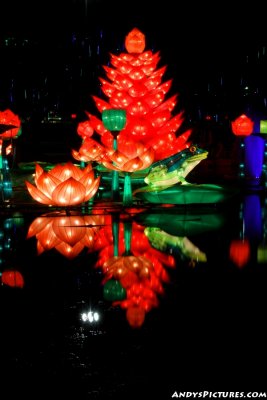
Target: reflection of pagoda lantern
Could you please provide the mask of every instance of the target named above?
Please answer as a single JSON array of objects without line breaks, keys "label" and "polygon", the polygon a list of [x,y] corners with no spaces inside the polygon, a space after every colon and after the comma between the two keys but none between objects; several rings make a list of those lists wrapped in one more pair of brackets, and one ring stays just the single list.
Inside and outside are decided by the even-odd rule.
[{"label": "reflection of pagoda lantern", "polygon": [[[111,132],[113,136],[113,148],[116,152],[117,148],[118,150],[117,139],[120,131],[125,127],[126,121],[126,111],[121,109],[108,109],[103,111],[102,116],[102,120],[105,128]],[[112,173],[112,194],[113,200],[118,200],[119,194],[119,172],[114,170]]]},{"label": "reflection of pagoda lantern", "polygon": [[95,248],[100,251],[99,257],[96,266],[101,268],[104,274],[103,285],[103,294],[105,299],[111,301],[113,306],[118,306],[126,311],[126,317],[130,327],[137,328],[141,327],[144,322],[146,314],[154,308],[158,307],[159,303],[159,296],[164,294],[164,283],[169,283],[169,276],[164,267],[175,267],[175,261],[173,256],[165,254],[153,248],[150,244],[144,232],[144,227],[133,222],[123,216],[123,222],[120,222],[118,214],[116,219],[112,219],[112,226],[108,225],[104,226],[99,232],[99,236],[96,240],[96,244]]}]

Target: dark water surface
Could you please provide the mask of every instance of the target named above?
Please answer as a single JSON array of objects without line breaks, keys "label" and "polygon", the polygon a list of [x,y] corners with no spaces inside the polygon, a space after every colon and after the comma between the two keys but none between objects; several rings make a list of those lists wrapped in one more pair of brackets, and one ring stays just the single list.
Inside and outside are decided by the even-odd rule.
[{"label": "dark water surface", "polygon": [[[187,252],[180,245],[165,246],[164,238],[156,246],[164,246],[164,251],[157,249],[160,253],[174,258],[173,266],[164,264],[160,258],[161,266],[170,279],[161,280],[163,291],[156,294],[159,303],[146,313],[144,323],[138,328],[131,327],[126,317],[126,310],[113,304],[103,296],[104,270],[97,263],[113,255],[108,252],[108,246],[113,246],[111,213],[103,209],[93,211],[94,218],[102,218],[99,230],[106,230],[106,243],[90,250],[85,246],[75,257],[70,258],[55,248],[48,248],[38,255],[36,235],[27,238],[31,224],[40,216],[55,219],[57,215],[25,207],[21,210],[8,208],[1,211],[1,271],[15,270],[23,274],[24,287],[13,287],[4,283],[0,286],[1,358],[1,399],[26,398],[63,398],[68,395],[75,399],[170,399],[174,391],[261,391],[266,389],[266,317],[267,289],[266,204],[264,191],[248,191],[221,207],[184,209],[160,207],[133,213],[116,212],[116,221],[122,233],[127,223],[132,229],[131,250],[135,253],[139,245],[145,255],[144,243],[135,236],[137,231],[143,235],[146,228],[156,227],[173,237],[187,238],[192,246]],[[99,313],[100,319],[91,323],[82,319],[82,314],[90,310]],[[196,255],[196,247],[201,251],[202,257]]]}]

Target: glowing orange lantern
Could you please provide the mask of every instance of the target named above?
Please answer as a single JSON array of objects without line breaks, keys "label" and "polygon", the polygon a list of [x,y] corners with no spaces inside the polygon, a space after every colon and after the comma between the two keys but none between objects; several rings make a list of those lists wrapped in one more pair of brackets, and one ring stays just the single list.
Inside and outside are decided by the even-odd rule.
[{"label": "glowing orange lantern", "polygon": [[237,136],[248,136],[252,134],[254,125],[254,122],[244,114],[240,115],[235,121],[232,122],[232,129],[233,133]]},{"label": "glowing orange lantern", "polygon": [[139,54],[143,52],[145,48],[145,37],[143,33],[136,28],[134,28],[126,37],[125,42],[125,46],[128,53],[135,53]]},{"label": "glowing orange lantern", "polygon": [[246,265],[250,257],[250,245],[248,240],[244,239],[242,240],[233,240],[230,245],[229,258],[240,268],[241,268]]},{"label": "glowing orange lantern", "polygon": [[91,164],[90,164],[83,170],[69,162],[64,165],[57,165],[48,172],[44,171],[40,165],[36,163],[35,182],[36,187],[27,181],[25,182],[30,195],[37,201],[43,204],[59,206],[68,206],[77,205],[87,201],[93,197],[98,189],[100,181],[100,177],[94,179],[94,173]]},{"label": "glowing orange lantern", "polygon": [[11,287],[23,288],[24,286],[24,279],[22,275],[19,271],[13,270],[7,270],[3,272],[1,277],[2,283]]}]

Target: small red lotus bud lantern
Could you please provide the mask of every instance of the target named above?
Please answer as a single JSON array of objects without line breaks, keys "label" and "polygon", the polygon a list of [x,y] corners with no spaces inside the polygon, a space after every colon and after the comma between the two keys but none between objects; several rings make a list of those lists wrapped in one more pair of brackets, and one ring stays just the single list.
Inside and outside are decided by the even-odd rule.
[{"label": "small red lotus bud lantern", "polygon": [[125,46],[128,53],[135,53],[139,54],[143,52],[145,48],[145,35],[136,28],[134,28],[126,37],[125,42]]},{"label": "small red lotus bud lantern", "polygon": [[233,133],[237,136],[248,136],[252,134],[254,125],[254,122],[244,114],[240,115],[235,121],[232,122],[232,129]]}]

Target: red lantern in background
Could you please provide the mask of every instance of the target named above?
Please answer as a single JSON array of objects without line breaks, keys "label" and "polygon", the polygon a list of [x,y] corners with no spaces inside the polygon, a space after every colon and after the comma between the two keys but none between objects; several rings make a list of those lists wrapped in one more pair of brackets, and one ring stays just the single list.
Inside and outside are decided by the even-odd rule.
[{"label": "red lantern in background", "polygon": [[83,139],[87,137],[91,137],[93,135],[94,131],[94,129],[91,124],[90,120],[89,120],[78,123],[77,132],[82,138]]},{"label": "red lantern in background", "polygon": [[23,288],[24,286],[24,279],[22,275],[19,271],[13,270],[7,270],[3,272],[1,277],[2,283],[8,286],[12,287]]},{"label": "red lantern in background", "polygon": [[240,268],[244,267],[247,263],[250,257],[250,245],[248,240],[244,239],[240,240],[233,240],[230,245],[230,249],[229,254],[230,259]]},{"label": "red lantern in background", "polygon": [[244,114],[240,115],[235,121],[232,122],[232,129],[233,133],[237,136],[248,136],[252,134],[254,125],[254,122]]},{"label": "red lantern in background", "polygon": [[[0,132],[0,139],[10,139],[15,138],[19,136],[21,132],[21,122],[18,116],[11,111],[11,110],[8,109],[4,111],[0,111],[0,125],[2,125],[6,126],[6,127],[3,133]],[[7,128],[10,126],[10,129]]]}]

